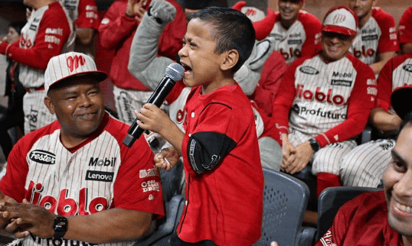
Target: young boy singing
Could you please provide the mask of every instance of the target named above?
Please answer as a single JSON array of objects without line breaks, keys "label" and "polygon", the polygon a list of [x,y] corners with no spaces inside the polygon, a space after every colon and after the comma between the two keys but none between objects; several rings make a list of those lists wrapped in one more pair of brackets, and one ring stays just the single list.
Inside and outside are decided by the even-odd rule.
[{"label": "young boy singing", "polygon": [[254,29],[250,20],[241,12],[228,8],[220,8],[214,7],[198,12],[188,24],[187,32],[183,40],[183,48],[179,51],[180,61],[184,69],[184,84],[192,88],[185,107],[184,133],[176,126],[164,112],[152,104],[145,104],[140,112],[136,112],[141,128],[157,132],[173,145],[174,151],[164,151],[155,158],[156,166],[169,170],[176,162],[176,158],[169,158],[175,152],[183,156],[186,180],[186,204],[177,231],[178,237],[174,241],[174,245],[251,245],[260,239],[262,219],[264,183],[253,114],[249,101],[233,77],[234,73],[239,69],[251,53],[255,39]]}]

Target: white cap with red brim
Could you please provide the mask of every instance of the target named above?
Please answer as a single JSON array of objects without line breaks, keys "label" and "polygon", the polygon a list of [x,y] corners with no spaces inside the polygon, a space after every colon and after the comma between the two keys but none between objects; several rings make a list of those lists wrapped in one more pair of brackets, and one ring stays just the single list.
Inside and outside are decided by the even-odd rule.
[{"label": "white cap with red brim", "polygon": [[94,77],[100,82],[106,79],[108,75],[104,72],[97,70],[96,65],[93,59],[88,55],[82,53],[74,52],[68,52],[52,57],[49,61],[47,67],[45,71],[45,88],[46,94],[51,86],[57,83],[73,77],[86,75]]},{"label": "white cap with red brim", "polygon": [[355,36],[357,33],[357,25],[358,21],[357,16],[353,11],[346,7],[341,6],[336,8],[331,9],[326,15],[323,24],[322,31],[329,32],[338,33],[349,36]]}]

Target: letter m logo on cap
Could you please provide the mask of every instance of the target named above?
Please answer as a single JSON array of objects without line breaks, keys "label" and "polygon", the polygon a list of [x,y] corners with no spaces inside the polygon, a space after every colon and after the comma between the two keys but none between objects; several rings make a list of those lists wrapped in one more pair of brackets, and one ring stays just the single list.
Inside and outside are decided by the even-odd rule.
[{"label": "letter m logo on cap", "polygon": [[79,68],[79,64],[80,66],[84,66],[86,62],[85,58],[81,55],[74,55],[72,56],[68,56],[66,60],[67,65],[70,70],[71,73]]}]

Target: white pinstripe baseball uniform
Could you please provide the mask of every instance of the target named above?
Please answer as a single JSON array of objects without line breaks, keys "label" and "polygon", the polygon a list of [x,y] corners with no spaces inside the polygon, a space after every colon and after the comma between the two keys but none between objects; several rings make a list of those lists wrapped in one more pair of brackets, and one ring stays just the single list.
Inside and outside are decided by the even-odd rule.
[{"label": "white pinstripe baseball uniform", "polygon": [[283,27],[280,21],[280,14],[276,12],[276,22],[271,32],[270,37],[275,37],[275,46],[274,50],[278,51],[284,58],[288,64],[289,64],[299,57],[307,56],[311,56],[316,53],[316,49],[320,49],[320,37],[322,24],[316,17],[309,13],[305,11],[300,11],[298,15],[298,19],[287,30]]},{"label": "white pinstripe baseball uniform", "polygon": [[358,29],[358,33],[353,42],[349,51],[362,61],[369,65],[379,61],[379,54],[381,53],[393,51],[398,51],[398,43],[395,22],[393,17],[389,14],[385,12],[379,8],[375,7],[371,9],[372,13],[371,16],[361,29]]},{"label": "white pinstripe baseball uniform", "polygon": [[25,115],[25,134],[46,125],[52,122],[55,118],[47,109],[44,104],[45,91],[44,90],[44,71],[50,58],[71,49],[71,45],[74,38],[72,30],[72,23],[66,12],[58,1],[57,1],[33,11],[27,23],[21,31],[21,37],[19,41],[12,45],[8,45],[4,43],[0,45],[0,53],[4,54],[8,57],[20,63],[20,70],[19,79],[29,92],[25,94],[23,108]]},{"label": "white pinstripe baseball uniform", "polygon": [[[395,139],[380,139],[378,140],[369,142],[361,145],[352,150],[348,155],[343,158],[340,172],[342,183],[347,186],[354,186],[377,187],[380,183],[384,172],[391,158],[391,150],[395,144]],[[379,76],[378,81],[378,95],[377,106],[390,113],[395,114],[391,108],[390,103],[390,98],[392,91],[399,87],[406,85],[412,85],[412,54],[408,54],[402,56],[394,57],[386,63]]]},{"label": "white pinstripe baseball uniform", "polygon": [[289,66],[282,84],[283,92],[279,93],[275,102],[272,117],[276,125],[277,129],[272,136],[280,142],[280,133],[289,134],[289,139],[294,146],[306,141],[314,137],[322,148],[313,155],[312,170],[315,175],[320,172],[325,173],[339,174],[340,159],[353,148],[357,145],[352,138],[361,133],[367,122],[369,113],[375,102],[376,88],[366,85],[375,83],[373,71],[365,64],[348,53],[347,55],[341,59],[327,64],[323,62],[319,55],[306,59],[302,58],[297,60]]},{"label": "white pinstripe baseball uniform", "polygon": [[[32,203],[43,207],[56,214],[64,216],[79,215],[89,215],[113,208],[119,208],[146,212],[163,216],[164,212],[159,173],[153,162],[154,157],[144,138],[139,138],[131,148],[126,147],[122,143],[129,127],[128,125],[113,118],[106,113],[100,126],[96,133],[78,146],[71,148],[66,148],[60,141],[60,123],[56,121],[23,137],[16,145],[9,157],[6,174],[0,182],[0,188],[2,192],[20,202],[25,198]],[[65,239],[41,239],[32,235],[24,239],[20,244],[26,246],[45,245],[78,245],[89,245],[89,243],[78,242]],[[131,245],[135,242],[120,242],[106,245]]]}]

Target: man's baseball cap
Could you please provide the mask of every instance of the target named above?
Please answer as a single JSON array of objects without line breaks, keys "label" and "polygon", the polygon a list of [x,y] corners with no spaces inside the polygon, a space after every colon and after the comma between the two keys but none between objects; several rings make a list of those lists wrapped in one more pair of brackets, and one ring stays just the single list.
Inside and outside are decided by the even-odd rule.
[{"label": "man's baseball cap", "polygon": [[227,0],[183,0],[182,3],[183,7],[187,9],[196,10],[200,10],[204,9],[208,7],[228,7],[228,5]]},{"label": "man's baseball cap", "polygon": [[49,61],[47,67],[45,71],[45,88],[46,94],[51,86],[66,79],[76,77],[88,75],[96,78],[100,82],[106,79],[108,75],[104,72],[97,70],[96,65],[93,59],[88,55],[82,53],[74,52],[68,52],[52,57]]},{"label": "man's baseball cap", "polygon": [[407,113],[412,111],[412,85],[404,85],[406,86],[399,87],[394,90],[391,95],[391,103],[392,107],[398,116],[402,119],[404,119],[407,114]]},{"label": "man's baseball cap", "polygon": [[351,9],[345,6],[339,6],[333,8],[329,10],[325,16],[323,23],[322,31],[338,33],[343,34],[349,36],[354,36],[357,34],[358,18],[357,14]]}]

